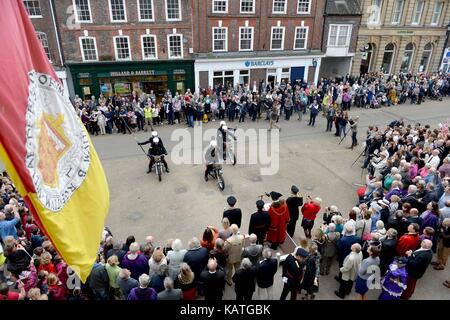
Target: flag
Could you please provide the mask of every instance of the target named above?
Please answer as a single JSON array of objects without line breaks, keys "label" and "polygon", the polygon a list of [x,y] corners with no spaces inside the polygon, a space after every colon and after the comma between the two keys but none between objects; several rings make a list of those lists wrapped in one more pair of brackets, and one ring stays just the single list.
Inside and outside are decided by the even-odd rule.
[{"label": "flag", "polygon": [[0,19],[0,42],[3,48],[0,52],[0,156],[13,182],[25,201],[39,226],[52,242],[56,250],[84,283],[96,259],[104,223],[109,209],[109,192],[105,175],[97,154],[83,125],[74,110],[68,98],[64,97],[61,83],[50,63],[32,25],[22,1],[16,0],[1,0],[2,15]]}]

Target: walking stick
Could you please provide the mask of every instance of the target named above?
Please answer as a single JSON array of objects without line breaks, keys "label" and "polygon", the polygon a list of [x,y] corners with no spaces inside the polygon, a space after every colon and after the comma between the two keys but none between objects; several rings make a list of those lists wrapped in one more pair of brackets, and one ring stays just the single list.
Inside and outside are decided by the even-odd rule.
[{"label": "walking stick", "polygon": [[364,153],[365,149],[364,149],[352,164],[351,167],[353,167],[353,166],[359,159]]},{"label": "walking stick", "polygon": [[339,145],[341,144],[346,137],[348,133],[351,129],[350,127],[347,131],[346,133],[345,131],[344,137],[340,140]]}]

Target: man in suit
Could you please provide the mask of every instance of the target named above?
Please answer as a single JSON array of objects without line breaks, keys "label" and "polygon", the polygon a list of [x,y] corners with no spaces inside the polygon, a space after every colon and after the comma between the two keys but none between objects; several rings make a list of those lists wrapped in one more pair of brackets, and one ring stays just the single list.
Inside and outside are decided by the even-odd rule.
[{"label": "man in suit", "polygon": [[263,249],[263,247],[261,244],[257,244],[257,236],[254,234],[250,234],[249,239],[249,245],[243,249],[242,255],[242,259],[247,258],[251,261],[252,265],[255,266],[257,265],[261,257]]},{"label": "man in suit", "polygon": [[224,287],[225,287],[225,274],[221,268],[217,266],[217,261],[214,259],[209,259],[206,270],[204,270],[201,274],[200,280],[204,283],[204,291],[205,301],[218,301],[222,300]]},{"label": "man in suit", "polygon": [[167,277],[164,280],[164,284],[165,290],[157,294],[157,300],[181,300],[182,298],[182,293],[181,289],[174,289],[174,283],[172,279],[173,278]]},{"label": "man in suit", "polygon": [[417,280],[421,278],[424,274],[430,263],[431,263],[433,254],[431,250],[432,246],[432,242],[427,239],[422,241],[420,249],[414,251],[410,250],[406,252],[408,259],[406,264],[407,278],[407,286],[406,290],[402,293],[401,299],[406,300],[410,299],[413,294],[415,290]]},{"label": "man in suit", "polygon": [[289,254],[283,264],[282,277],[284,285],[280,300],[285,300],[289,292],[291,300],[296,300],[298,292],[300,287],[300,283],[303,276],[304,263],[305,259],[308,255],[308,252],[302,248],[298,248],[295,253],[295,255]]},{"label": "man in suit", "polygon": [[208,249],[200,246],[200,241],[194,237],[188,242],[189,249],[184,256],[183,261],[188,264],[195,275],[196,281],[199,281],[201,272],[202,272],[207,264],[208,260]]},{"label": "man in suit", "polygon": [[[344,229],[344,233],[342,237],[338,240],[337,245],[339,267],[343,266],[344,259],[350,254],[352,250],[351,249],[352,245],[356,243],[359,243],[360,239],[360,238],[355,235],[354,234],[354,230],[355,230],[353,225],[347,225]],[[335,279],[339,282],[341,281],[341,277],[342,275],[340,271],[338,276],[335,276]]]},{"label": "man in suit", "polygon": [[286,199],[286,203],[288,207],[290,215],[290,220],[287,226],[287,233],[292,237],[294,236],[296,224],[299,217],[299,209],[303,204],[303,198],[302,196],[298,194],[299,190],[297,186],[293,185],[291,188],[292,195]]},{"label": "man in suit", "polygon": [[227,277],[226,281],[228,285],[232,286],[232,282],[233,269],[234,272],[240,268],[242,250],[244,242],[244,236],[239,233],[239,229],[237,225],[233,224],[230,228],[232,232],[232,236],[228,238],[225,242],[225,248],[228,253],[227,268]]},{"label": "man in suit", "polygon": [[263,249],[263,260],[258,263],[257,274],[256,273],[257,292],[259,299],[264,300],[273,300],[273,289],[274,277],[277,271],[278,267],[278,262],[276,258],[272,258],[272,251],[268,248]]},{"label": "man in suit", "polygon": [[253,213],[250,218],[249,227],[249,234],[255,234],[257,237],[257,244],[263,244],[266,234],[270,226],[270,217],[268,212],[264,210],[264,201],[258,200],[256,203],[257,208],[257,212]]},{"label": "man in suit", "polygon": [[229,206],[228,208],[224,210],[223,214],[223,218],[227,217],[231,225],[235,223],[239,229],[241,225],[242,216],[242,212],[240,208],[236,208],[234,207],[237,201],[237,200],[234,196],[230,196],[227,198],[227,202]]},{"label": "man in suit", "polygon": [[383,276],[394,259],[396,255],[397,236],[397,232],[395,229],[391,228],[387,230],[386,237],[382,242],[381,245],[381,249],[379,257],[380,259],[380,265],[381,276]]}]

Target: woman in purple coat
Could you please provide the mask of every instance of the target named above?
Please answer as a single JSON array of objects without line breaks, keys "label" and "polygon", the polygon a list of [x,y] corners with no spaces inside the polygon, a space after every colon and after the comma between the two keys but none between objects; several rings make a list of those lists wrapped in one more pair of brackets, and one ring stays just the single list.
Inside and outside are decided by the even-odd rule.
[{"label": "woman in purple coat", "polygon": [[439,219],[439,206],[437,202],[433,201],[429,202],[427,206],[427,210],[423,212],[421,216],[422,220],[421,229],[421,234],[423,231],[426,227],[430,227],[434,229],[435,230],[437,230]]},{"label": "woman in purple coat", "polygon": [[139,278],[139,287],[134,288],[131,290],[127,300],[140,300],[142,301],[147,300],[157,300],[157,294],[155,290],[153,288],[149,287],[150,279],[148,275],[146,274],[142,274]]},{"label": "woman in purple coat", "polygon": [[125,255],[122,260],[121,267],[130,270],[132,278],[137,279],[143,274],[149,274],[149,268],[148,261],[147,257],[142,254],[140,254],[139,249],[139,245],[136,241],[130,244],[130,252]]},{"label": "woman in purple coat", "polygon": [[379,297],[379,300],[399,300],[403,292],[406,288],[407,278],[406,263],[406,259],[403,257],[398,257],[390,266],[385,276],[382,281],[382,291]]}]

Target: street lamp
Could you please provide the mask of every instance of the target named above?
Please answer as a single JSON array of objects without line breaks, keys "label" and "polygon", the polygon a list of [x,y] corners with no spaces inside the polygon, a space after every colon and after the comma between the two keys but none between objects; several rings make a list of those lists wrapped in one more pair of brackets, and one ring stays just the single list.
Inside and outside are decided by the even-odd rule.
[{"label": "street lamp", "polygon": [[317,67],[317,59],[313,58],[312,61],[312,65],[314,68]]}]

